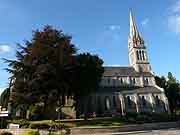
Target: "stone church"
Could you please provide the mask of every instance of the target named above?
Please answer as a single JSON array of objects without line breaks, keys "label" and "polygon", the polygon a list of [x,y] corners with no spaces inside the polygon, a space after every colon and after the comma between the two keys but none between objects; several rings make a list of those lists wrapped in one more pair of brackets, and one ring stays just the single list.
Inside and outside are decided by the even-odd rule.
[{"label": "stone church", "polygon": [[169,107],[167,97],[165,96],[164,89],[157,86],[155,80],[155,76],[152,71],[151,66],[149,62],[146,47],[143,38],[138,31],[135,21],[134,17],[130,11],[130,31],[128,39],[128,50],[130,65],[126,67],[111,67],[113,66],[104,67],[105,70],[101,81],[99,90],[95,93],[89,96],[88,100],[86,105],[88,113],[93,113],[103,115],[124,115],[129,112],[153,112],[158,113],[165,112],[169,112]]},{"label": "stone church", "polygon": [[[113,66],[104,67],[104,73],[101,81],[100,86],[96,93],[89,95],[84,102],[79,105],[79,114],[87,112],[91,115],[102,116],[125,115],[126,113],[133,112],[137,113],[144,112],[152,112],[156,113],[169,112],[169,107],[167,97],[165,96],[164,89],[157,86],[155,80],[155,76],[152,71],[151,66],[148,60],[147,50],[142,37],[138,31],[134,18],[134,17],[130,11],[130,31],[128,39],[128,50],[130,65],[126,67],[111,67]],[[73,105],[73,98],[70,99],[66,99],[66,107],[62,108],[63,113],[70,118],[76,118],[76,111]],[[16,111],[16,117],[21,115],[19,111]],[[10,110],[12,109],[7,109]]]}]

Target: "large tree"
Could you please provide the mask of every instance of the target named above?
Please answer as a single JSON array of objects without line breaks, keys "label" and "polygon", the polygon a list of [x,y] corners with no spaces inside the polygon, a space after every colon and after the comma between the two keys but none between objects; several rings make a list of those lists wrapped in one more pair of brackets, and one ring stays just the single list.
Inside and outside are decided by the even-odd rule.
[{"label": "large tree", "polygon": [[[18,45],[19,48],[16,56],[18,60],[5,60],[9,65],[10,68],[6,69],[12,74],[11,81],[12,79],[11,87],[12,91],[10,97],[11,102],[16,106],[24,104],[28,106],[35,103],[43,103],[45,108],[49,105],[57,105],[57,100],[60,105],[64,106],[64,97],[68,95],[74,95],[76,101],[77,99],[83,95],[93,92],[97,89],[101,77],[103,72],[103,68],[102,66],[103,62],[98,56],[89,54],[77,54],[76,48],[71,42],[71,37],[65,34],[61,31],[55,29],[50,26],[46,26],[42,31],[37,30],[33,32],[32,40],[26,41],[24,45]],[[78,104],[78,102],[75,103]]]},{"label": "large tree", "polygon": [[17,52],[17,60],[13,61],[9,60],[6,60],[11,68],[7,70],[12,74],[12,89],[11,98],[12,102],[17,104],[17,105],[26,103],[30,104],[38,102],[42,102],[46,105],[49,102],[60,100],[60,96],[61,97],[70,90],[71,73],[73,69],[74,65],[74,56],[76,53],[76,49],[71,42],[71,37],[62,33],[62,31],[59,31],[47,25],[42,31],[37,30],[33,32],[33,36],[32,40],[25,42],[25,45],[17,45],[21,48]]},{"label": "large tree", "polygon": [[101,80],[102,75],[104,71],[103,65],[103,61],[96,55],[92,55],[88,53],[84,53],[77,55],[76,60],[78,69],[77,71],[76,80],[74,81],[75,87],[74,95],[76,103],[77,112],[77,116],[79,115],[78,108],[80,104],[80,101],[83,108],[83,114],[84,112],[86,117],[87,115],[87,104],[88,96],[97,91]]},{"label": "large tree", "polygon": [[164,76],[160,77],[156,76],[155,78],[156,82],[157,85],[163,88],[164,88],[166,96],[167,96],[169,102],[170,110],[172,113],[176,112],[177,108],[179,107],[178,104],[180,100],[179,101],[180,97],[180,85],[178,81],[176,79],[172,74],[173,73],[169,72],[167,78],[167,80]]}]

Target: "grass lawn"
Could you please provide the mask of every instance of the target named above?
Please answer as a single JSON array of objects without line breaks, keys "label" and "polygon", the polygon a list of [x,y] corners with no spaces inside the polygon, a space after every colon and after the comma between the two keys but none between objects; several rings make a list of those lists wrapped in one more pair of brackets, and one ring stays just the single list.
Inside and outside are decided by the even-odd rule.
[{"label": "grass lawn", "polygon": [[51,129],[70,128],[77,127],[84,128],[88,127],[88,128],[111,127],[118,127],[123,125],[134,124],[152,123],[157,122],[170,122],[179,120],[180,117],[179,116],[164,114],[153,114],[147,115],[143,114],[139,115],[129,114],[129,116],[127,117],[113,117],[95,118],[91,118],[87,120],[81,119],[71,119],[57,120],[51,121],[53,120],[44,120],[36,121],[18,120],[9,120],[8,123],[15,123],[20,124],[21,129],[22,128],[43,129],[48,129],[53,128]]},{"label": "grass lawn", "polygon": [[94,127],[92,128],[97,127],[108,127],[106,126],[111,127],[116,127],[127,124],[128,123],[122,122],[123,121],[119,118],[100,118],[98,119],[90,119],[86,121],[84,120],[77,122],[76,123],[76,127]]},{"label": "grass lawn", "polygon": [[[28,121],[26,122],[30,124],[28,125],[58,125],[56,126],[61,125],[65,125],[63,126],[68,128],[77,127],[83,127],[81,128],[90,127],[95,128],[95,127],[99,128],[97,127],[116,127],[127,124],[128,123],[122,122],[123,121],[119,118],[117,117],[115,118],[94,118],[86,120],[82,119],[75,119],[59,120],[61,121],[57,120],[54,121],[50,120],[33,121]],[[21,120],[12,120],[14,121],[9,121],[9,123],[19,123],[20,125],[22,124]]]}]

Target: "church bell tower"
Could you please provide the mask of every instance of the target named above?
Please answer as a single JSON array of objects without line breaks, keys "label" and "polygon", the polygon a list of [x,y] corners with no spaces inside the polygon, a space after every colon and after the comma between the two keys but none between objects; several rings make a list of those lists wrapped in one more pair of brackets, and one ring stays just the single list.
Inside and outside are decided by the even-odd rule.
[{"label": "church bell tower", "polygon": [[151,72],[151,67],[148,61],[147,53],[146,48],[144,44],[144,40],[138,31],[137,28],[134,17],[132,14],[131,10],[130,13],[130,31],[128,41],[128,48],[129,56],[130,66],[134,67],[134,69],[138,72]]}]

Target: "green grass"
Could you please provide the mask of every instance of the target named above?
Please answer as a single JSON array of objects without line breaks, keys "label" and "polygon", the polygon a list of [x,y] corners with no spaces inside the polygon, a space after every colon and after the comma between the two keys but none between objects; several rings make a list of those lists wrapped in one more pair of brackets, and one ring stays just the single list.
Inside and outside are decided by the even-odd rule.
[{"label": "green grass", "polygon": [[76,127],[94,127],[92,128],[97,127],[116,127],[121,126],[126,124],[125,122],[121,122],[123,121],[119,118],[101,118],[99,119],[92,119],[85,121],[85,120],[77,122],[76,123]]},{"label": "green grass", "polygon": [[50,124],[55,123],[58,125],[58,124],[63,125],[66,127],[72,128],[70,127],[108,127],[106,126],[111,127],[116,127],[127,124],[125,122],[121,122],[123,121],[119,118],[97,118],[95,119],[90,119],[86,120],[82,119],[66,120],[61,120],[59,121],[57,120],[54,122],[50,120],[34,121],[30,121],[30,123],[37,124],[46,124],[44,123],[48,124],[46,123]]},{"label": "green grass", "polygon": [[[117,117],[118,118],[94,118],[86,120],[82,119],[75,119],[59,120],[61,121],[57,120],[54,121],[50,120],[33,121],[26,121],[30,124],[29,125],[35,124],[34,125],[36,124],[41,125],[45,124],[50,125],[55,125],[59,126],[59,125],[63,126],[62,125],[66,128],[79,127],[116,127],[127,124],[128,123],[122,122],[122,120],[121,119]],[[19,122],[23,120],[13,120],[8,122],[9,123],[17,123],[21,124],[21,122]],[[26,127],[24,128],[29,128],[27,127]]]}]

